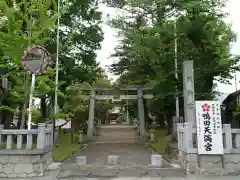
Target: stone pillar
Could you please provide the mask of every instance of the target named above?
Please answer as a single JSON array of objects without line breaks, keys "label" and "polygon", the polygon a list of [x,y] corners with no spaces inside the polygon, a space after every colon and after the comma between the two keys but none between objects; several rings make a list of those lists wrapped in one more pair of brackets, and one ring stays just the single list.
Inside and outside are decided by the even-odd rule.
[{"label": "stone pillar", "polygon": [[194,141],[193,143],[192,128],[192,123],[186,122],[185,122],[183,126],[184,126],[184,133],[183,140],[185,152],[187,152],[191,151],[192,148],[193,150],[193,145]]},{"label": "stone pillar", "polygon": [[179,123],[183,123],[184,122],[183,117],[180,116],[178,120],[175,116],[172,118],[172,123],[173,123],[172,127],[173,125],[172,132],[172,141],[175,142],[176,142],[178,138],[177,127],[178,122]]},{"label": "stone pillar", "polygon": [[91,138],[93,134],[94,118],[95,114],[94,116],[95,110],[95,91],[92,91],[90,97],[89,110],[88,123],[88,127],[87,134],[88,138]]},{"label": "stone pillar", "polygon": [[196,127],[195,107],[195,101],[194,82],[194,77],[193,62],[192,60],[188,60],[183,62],[183,82],[184,108],[184,114],[185,122],[187,122],[191,123],[193,127]]},{"label": "stone pillar", "polygon": [[145,120],[144,109],[143,98],[143,94],[142,90],[138,90],[137,92],[138,96],[138,111],[139,123],[140,135],[142,138],[145,134]]},{"label": "stone pillar", "polygon": [[175,136],[177,132],[177,123],[180,123],[177,121],[177,117],[174,116],[172,119],[172,135]]},{"label": "stone pillar", "polygon": [[231,151],[233,147],[232,146],[232,132],[231,125],[229,124],[223,124],[222,127],[223,125],[223,129],[225,132],[224,141],[223,141],[224,143],[225,149]]},{"label": "stone pillar", "polygon": [[52,134],[51,132],[50,143],[52,146],[53,142],[53,135],[54,133],[53,128],[53,124],[47,124],[47,128],[50,129],[51,129]]},{"label": "stone pillar", "polygon": [[38,124],[38,128],[37,143],[37,149],[43,149],[45,148],[46,140],[46,124],[44,123],[40,123]]}]

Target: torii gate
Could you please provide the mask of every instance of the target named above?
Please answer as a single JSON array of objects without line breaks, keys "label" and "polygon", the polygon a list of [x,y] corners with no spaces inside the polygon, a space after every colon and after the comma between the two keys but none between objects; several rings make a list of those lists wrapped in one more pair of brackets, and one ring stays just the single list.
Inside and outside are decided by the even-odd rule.
[{"label": "torii gate", "polygon": [[[89,108],[88,125],[87,135],[90,139],[91,138],[93,134],[93,130],[95,111],[95,101],[98,100],[108,100],[112,99],[113,101],[130,100],[137,100],[138,102],[138,115],[139,121],[140,135],[142,138],[145,134],[145,119],[143,99],[152,99],[154,95],[150,94],[144,94],[143,91],[152,90],[152,87],[147,87],[136,85],[129,85],[118,87],[108,87],[104,86],[100,87],[96,85],[90,86],[90,85],[87,87],[80,87],[81,90],[90,91],[91,91],[90,95],[82,95],[82,98],[86,100],[90,100]],[[120,93],[116,99],[116,95],[112,94],[106,95],[100,95],[96,94],[96,92],[107,91],[115,91],[116,89],[119,91],[137,91],[136,95],[128,95],[122,94]]]}]

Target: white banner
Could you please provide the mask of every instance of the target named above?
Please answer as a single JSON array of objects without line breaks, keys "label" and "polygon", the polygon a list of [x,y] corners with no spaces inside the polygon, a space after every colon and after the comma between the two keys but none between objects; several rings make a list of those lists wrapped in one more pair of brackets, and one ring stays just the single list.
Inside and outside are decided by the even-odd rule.
[{"label": "white banner", "polygon": [[220,102],[218,101],[196,101],[196,114],[197,128],[198,148],[198,154],[223,154],[223,141],[222,130],[221,115]]}]

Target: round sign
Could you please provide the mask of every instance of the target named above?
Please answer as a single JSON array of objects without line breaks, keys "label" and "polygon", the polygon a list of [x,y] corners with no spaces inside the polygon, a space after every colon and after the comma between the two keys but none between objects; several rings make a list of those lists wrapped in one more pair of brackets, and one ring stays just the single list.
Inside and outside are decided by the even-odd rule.
[{"label": "round sign", "polygon": [[41,47],[43,46],[34,45],[26,49],[22,58],[22,60],[21,62],[24,68],[31,74],[41,74],[43,70],[47,67],[50,61],[50,55],[45,48]]}]

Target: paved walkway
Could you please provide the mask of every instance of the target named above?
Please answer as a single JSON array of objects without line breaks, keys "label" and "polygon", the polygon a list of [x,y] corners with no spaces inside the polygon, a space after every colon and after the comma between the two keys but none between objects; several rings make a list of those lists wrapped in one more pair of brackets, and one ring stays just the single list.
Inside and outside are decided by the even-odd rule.
[{"label": "paved walkway", "polygon": [[[122,178],[117,178],[107,179],[110,180],[239,180],[240,177],[204,177],[188,176],[190,177],[182,178],[176,178],[160,177],[155,178],[151,177],[147,177],[141,178],[136,177]],[[71,179],[74,180],[106,180],[106,179],[90,178],[82,178],[78,179]]]},{"label": "paved walkway", "polygon": [[[78,177],[86,177],[90,178],[93,177],[98,178],[109,179],[119,177],[160,177],[184,177],[184,171],[180,168],[172,168],[169,164],[165,163],[163,168],[156,168],[149,166],[151,163],[151,156],[153,152],[149,147],[145,147],[143,143],[116,144],[111,143],[107,144],[89,144],[86,149],[77,153],[63,163],[60,168],[59,177],[63,178]],[[119,164],[116,166],[109,166],[107,161],[109,155],[117,155],[119,158]],[[87,164],[86,166],[76,166],[76,156],[86,156]]]},{"label": "paved walkway", "polygon": [[107,160],[109,155],[115,155],[119,156],[120,166],[131,167],[133,167],[141,165],[145,165],[146,166],[150,164],[150,159],[152,152],[153,151],[146,147],[145,148],[143,144],[132,144],[134,143],[126,144],[115,144],[111,143],[109,144],[89,144],[85,150],[79,152],[74,155],[69,159],[64,162],[64,164],[75,164],[77,155],[78,156],[86,156],[87,162],[88,165],[97,166],[103,166],[107,165]]},{"label": "paved walkway", "polygon": [[[71,180],[134,180],[227,180],[239,180],[240,177],[201,177],[191,176],[185,177],[184,170],[177,168],[172,168],[168,165],[164,163],[164,168],[158,169],[154,169],[149,166],[151,159],[151,154],[154,152],[149,148],[144,146],[144,144],[138,143],[119,143],[115,143],[93,144],[88,144],[87,148],[83,150],[78,152],[68,159],[62,164],[58,170],[46,172],[44,177],[34,178],[28,180],[56,180],[60,179]],[[107,166],[108,155],[117,155],[119,158],[119,166],[111,167]],[[87,166],[76,166],[76,156],[86,156]],[[106,132],[109,137],[114,131]],[[114,133],[119,133],[120,129]]]},{"label": "paved walkway", "polygon": [[[181,178],[161,177],[123,177],[113,178],[107,179],[110,180],[239,180],[240,178],[240,176],[231,176],[213,177],[205,177],[201,176],[201,177],[192,176],[189,176],[184,178],[179,177]],[[0,178],[2,180],[61,180],[56,177],[57,172],[55,171],[56,172],[47,173],[46,172],[44,177],[26,178],[12,178],[14,179],[8,178]],[[74,177],[76,178],[63,179],[66,180],[107,180],[106,178],[88,178]]]}]

